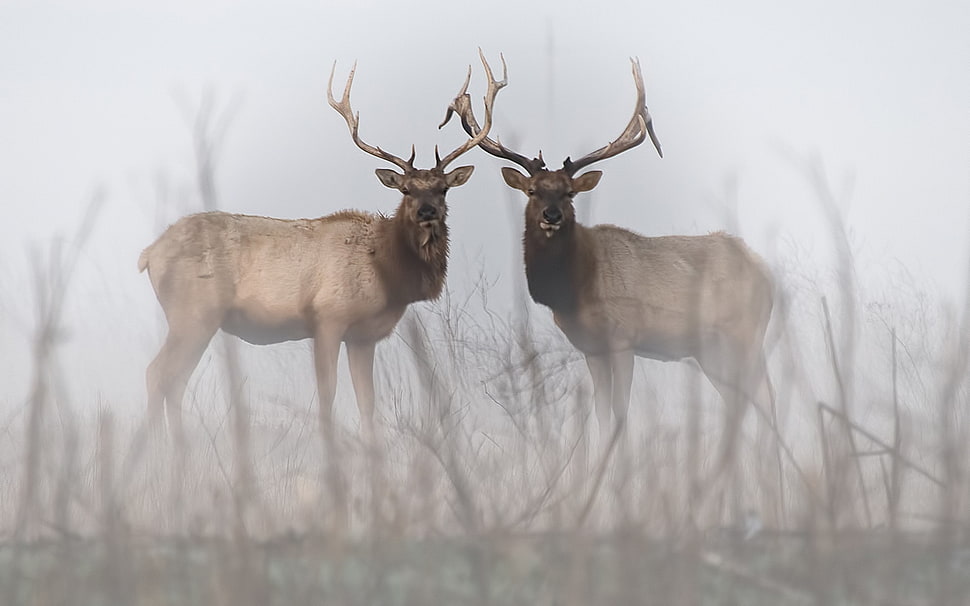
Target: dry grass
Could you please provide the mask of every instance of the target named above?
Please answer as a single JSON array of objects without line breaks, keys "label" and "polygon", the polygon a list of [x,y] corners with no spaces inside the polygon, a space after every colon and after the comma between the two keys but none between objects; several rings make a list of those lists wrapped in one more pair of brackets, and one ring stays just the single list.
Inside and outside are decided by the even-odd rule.
[{"label": "dry grass", "polygon": [[[56,335],[61,332],[56,313],[42,313],[34,351],[37,375],[29,407],[6,423],[0,491],[0,599],[9,604],[282,604],[311,601],[345,604],[492,604],[679,603],[800,604],[964,604],[969,595],[970,543],[966,536],[967,477],[965,341],[941,344],[938,400],[915,402],[908,397],[926,377],[898,352],[914,347],[891,330],[886,399],[877,413],[855,413],[848,402],[862,399],[845,386],[846,363],[837,344],[838,322],[823,310],[818,330],[824,347],[800,349],[790,334],[782,334],[774,354],[785,451],[779,474],[775,436],[762,416],[748,415],[740,459],[741,471],[726,500],[697,504],[685,472],[692,456],[702,469],[714,467],[720,404],[697,372],[677,367],[641,370],[629,426],[615,442],[597,445],[582,360],[540,315],[516,325],[469,301],[449,300],[410,311],[393,339],[380,348],[380,447],[370,448],[346,422],[332,450],[321,446],[315,407],[247,402],[250,390],[233,348],[227,345],[222,373],[212,368],[195,382],[187,407],[188,445],[177,451],[167,438],[143,434],[139,416],[118,419],[106,410],[91,418],[58,413],[71,408],[57,388]],[[810,357],[820,355],[842,401],[823,401]],[[66,282],[55,263],[39,273],[39,284]],[[766,527],[745,540],[744,513]],[[861,348],[869,327],[854,319]]]}]

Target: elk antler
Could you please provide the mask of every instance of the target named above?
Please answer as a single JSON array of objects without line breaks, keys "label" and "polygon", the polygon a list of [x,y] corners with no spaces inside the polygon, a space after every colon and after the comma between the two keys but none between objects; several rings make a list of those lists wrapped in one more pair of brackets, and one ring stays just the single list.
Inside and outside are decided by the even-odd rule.
[{"label": "elk antler", "polygon": [[332,85],[336,64],[335,60],[328,84],[328,103],[343,116],[349,127],[354,143],[363,151],[394,164],[407,173],[414,170],[413,164],[415,156],[415,150],[413,144],[410,159],[406,161],[379,148],[367,144],[360,139],[358,134],[359,124],[359,112],[355,113],[351,108],[350,99],[350,93],[356,69],[356,62],[350,71],[340,103],[335,102],[332,92]]},{"label": "elk antler", "polygon": [[645,103],[645,95],[643,81],[639,61],[635,59],[631,59],[633,75],[637,90],[637,98],[633,116],[621,135],[615,140],[574,162],[568,156],[563,164],[563,170],[571,176],[584,167],[601,160],[615,156],[642,143],[648,134],[661,157],[663,156],[661,146],[652,126],[652,120]]},{"label": "elk antler", "polygon": [[[467,92],[468,80],[467,77],[464,85],[447,109],[446,115],[439,129],[450,121],[452,114],[457,114],[466,133],[478,140],[477,144],[484,150],[494,156],[512,161],[523,167],[532,175],[545,166],[541,157],[530,160],[528,158],[506,148],[499,142],[486,137],[491,125],[491,115],[487,113],[485,128],[480,128],[474,114],[471,104],[470,96]],[[503,55],[503,71],[507,70]],[[503,87],[507,77],[506,73],[502,83]]]},{"label": "elk antler", "polygon": [[[435,147],[436,168],[442,170],[450,163],[460,156],[481,143],[485,140],[492,124],[493,108],[494,101],[498,91],[507,86],[507,67],[504,56],[500,53],[503,69],[503,77],[502,81],[496,81],[482,50],[479,47],[479,53],[488,81],[488,88],[484,98],[485,112],[485,126],[476,133],[469,132],[472,138],[467,141],[442,159],[438,155],[438,149]],[[471,66],[469,66],[468,74],[458,96],[466,99],[470,111],[471,105],[467,89],[471,76]],[[443,126],[448,120],[452,111],[450,106],[445,120],[439,127]]]}]

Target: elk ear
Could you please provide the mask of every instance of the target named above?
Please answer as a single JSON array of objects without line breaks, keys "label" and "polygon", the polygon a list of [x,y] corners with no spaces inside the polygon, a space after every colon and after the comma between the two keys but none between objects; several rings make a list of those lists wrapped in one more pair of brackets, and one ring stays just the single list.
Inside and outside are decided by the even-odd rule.
[{"label": "elk ear", "polygon": [[468,181],[474,170],[474,166],[462,166],[464,167],[459,167],[450,172],[445,175],[446,183],[448,187],[457,187],[463,185]]},{"label": "elk ear", "polygon": [[503,167],[502,170],[503,177],[508,186],[526,192],[529,188],[528,178],[516,169],[509,167]]},{"label": "elk ear", "polygon": [[400,190],[403,185],[403,180],[404,175],[396,172],[390,169],[376,169],[375,172],[377,176],[383,185],[389,188]]},{"label": "elk ear", "polygon": [[603,173],[597,170],[588,172],[574,179],[572,184],[574,192],[586,192],[591,190],[596,187]]}]

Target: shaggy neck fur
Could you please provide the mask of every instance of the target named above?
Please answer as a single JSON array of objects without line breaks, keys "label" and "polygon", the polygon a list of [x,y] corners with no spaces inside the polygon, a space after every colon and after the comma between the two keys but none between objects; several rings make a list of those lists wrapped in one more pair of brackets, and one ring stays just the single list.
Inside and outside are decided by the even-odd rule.
[{"label": "shaggy neck fur", "polygon": [[575,223],[564,224],[552,237],[548,237],[538,226],[531,226],[527,223],[523,239],[524,243],[526,274],[530,293],[534,301],[550,307],[555,313],[572,314],[579,308],[579,295],[586,286],[593,269],[593,256],[586,251],[586,236],[584,227]]},{"label": "shaggy neck fur", "polygon": [[381,226],[384,236],[379,241],[389,243],[386,248],[378,252],[382,277],[394,302],[403,306],[418,301],[438,299],[446,278],[449,247],[448,228],[444,220],[438,223],[423,246],[422,242],[430,234],[399,210],[394,216],[385,219]]}]

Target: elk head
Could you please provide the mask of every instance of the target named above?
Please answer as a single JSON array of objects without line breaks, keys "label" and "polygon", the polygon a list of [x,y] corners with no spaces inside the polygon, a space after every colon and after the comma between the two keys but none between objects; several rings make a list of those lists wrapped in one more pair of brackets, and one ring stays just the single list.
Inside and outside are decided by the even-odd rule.
[{"label": "elk head", "polygon": [[[602,177],[602,171],[590,171],[576,177],[580,170],[598,161],[612,157],[640,144],[648,135],[662,158],[662,150],[653,128],[652,121],[645,103],[645,93],[639,61],[631,60],[637,92],[637,97],[632,118],[617,139],[575,161],[567,157],[560,169],[552,171],[547,168],[540,152],[538,157],[530,159],[505,147],[499,141],[484,137],[479,145],[482,149],[494,156],[512,161],[527,171],[527,175],[509,167],[502,168],[503,178],[508,185],[525,193],[528,197],[526,212],[526,238],[550,239],[560,233],[568,233],[575,224],[574,198],[576,194],[592,190]],[[468,135],[480,135],[481,131],[472,110],[469,96],[462,90],[449,107],[445,119],[439,128],[449,121],[452,113],[457,113]]]},{"label": "elk head", "polygon": [[[449,164],[484,140],[491,126],[493,103],[498,91],[507,84],[507,70],[503,55],[503,79],[497,82],[480,48],[479,52],[488,80],[488,88],[485,97],[485,125],[479,132],[443,158],[435,147],[436,165],[430,169],[419,169],[414,166],[415,150],[412,144],[410,159],[405,160],[364,142],[358,136],[359,116],[351,108],[350,93],[357,64],[350,71],[342,98],[339,103],[333,98],[332,85],[336,62],[328,84],[328,103],[343,116],[349,127],[353,141],[363,151],[396,165],[403,173],[390,169],[376,169],[376,175],[384,186],[400,191],[403,196],[394,220],[404,223],[405,232],[411,235],[415,248],[424,256],[429,245],[447,239],[446,219],[447,215],[446,194],[449,189],[466,183],[474,170],[474,166],[461,166],[449,172],[444,171]],[[459,95],[465,95],[471,76],[471,66]]]}]

